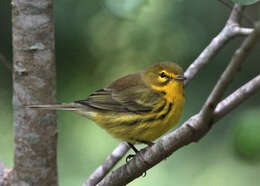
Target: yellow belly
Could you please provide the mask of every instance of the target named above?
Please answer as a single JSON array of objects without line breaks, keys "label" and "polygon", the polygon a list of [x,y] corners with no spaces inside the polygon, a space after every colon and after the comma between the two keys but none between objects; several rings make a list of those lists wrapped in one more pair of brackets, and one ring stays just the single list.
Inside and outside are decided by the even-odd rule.
[{"label": "yellow belly", "polygon": [[[164,111],[160,113],[154,114],[156,113],[148,113],[144,115],[133,114],[119,113],[99,113],[96,119],[97,124],[98,124],[109,132],[113,136],[118,139],[132,143],[138,143],[141,141],[153,141],[158,138],[164,134],[177,124],[179,120],[182,113],[184,102],[184,96],[177,100],[170,106],[170,103],[168,103]],[[167,113],[166,117],[162,117],[162,115]]]},{"label": "yellow belly", "polygon": [[143,113],[119,112],[108,111],[106,112],[95,112],[89,113],[78,111],[76,112],[89,118],[96,122],[100,126],[105,129],[113,136],[118,139],[132,143],[139,143],[142,141],[147,141],[151,142],[155,140],[164,134],[177,124],[179,120],[182,113],[185,100],[184,95],[183,88],[182,84],[173,84],[166,90],[167,94],[164,96],[165,104],[164,108],[159,112],[152,111],[148,113]]}]

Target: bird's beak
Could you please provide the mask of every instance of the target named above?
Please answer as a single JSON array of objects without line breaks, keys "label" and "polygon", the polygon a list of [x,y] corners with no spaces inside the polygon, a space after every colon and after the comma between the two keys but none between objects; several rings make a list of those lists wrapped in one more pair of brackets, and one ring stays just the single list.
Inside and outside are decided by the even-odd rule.
[{"label": "bird's beak", "polygon": [[187,79],[185,76],[181,75],[180,75],[177,77],[172,79],[178,81],[183,81]]}]

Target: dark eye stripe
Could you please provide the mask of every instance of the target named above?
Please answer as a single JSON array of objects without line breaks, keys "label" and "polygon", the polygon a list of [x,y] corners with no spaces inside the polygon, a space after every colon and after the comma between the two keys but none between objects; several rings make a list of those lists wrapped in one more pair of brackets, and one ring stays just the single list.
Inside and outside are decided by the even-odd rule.
[{"label": "dark eye stripe", "polygon": [[161,78],[168,78],[169,79],[171,77],[164,72],[161,72],[160,75]]}]

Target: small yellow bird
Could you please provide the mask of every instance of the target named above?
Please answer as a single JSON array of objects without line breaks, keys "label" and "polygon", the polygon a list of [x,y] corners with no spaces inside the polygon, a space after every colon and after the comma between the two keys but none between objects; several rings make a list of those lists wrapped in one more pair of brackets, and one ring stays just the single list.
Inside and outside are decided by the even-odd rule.
[{"label": "small yellow bird", "polygon": [[41,108],[53,110],[69,110],[84,116],[92,120],[105,129],[114,137],[127,142],[132,149],[136,152],[138,151],[133,144],[140,143],[151,145],[153,141],[165,133],[174,126],[176,125],[182,113],[185,100],[183,84],[185,79],[182,68],[174,62],[161,62],[150,67],[144,71],[128,75],[114,81],[108,86],[93,93],[85,100],[76,101],[71,103],[65,103],[50,105],[31,105],[26,107],[33,108]]}]

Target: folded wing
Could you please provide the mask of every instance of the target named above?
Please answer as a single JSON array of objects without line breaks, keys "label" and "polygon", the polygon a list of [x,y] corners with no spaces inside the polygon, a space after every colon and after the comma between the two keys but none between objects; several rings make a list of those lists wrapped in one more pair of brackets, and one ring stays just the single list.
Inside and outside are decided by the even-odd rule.
[{"label": "folded wing", "polygon": [[92,94],[85,100],[76,101],[76,103],[79,103],[101,111],[129,112],[133,112],[137,113],[142,112],[148,112],[152,111],[154,107],[159,103],[161,98],[158,93],[149,88],[142,80],[141,73],[135,73],[137,74],[132,74],[119,79],[113,82],[107,87],[96,91]]}]

